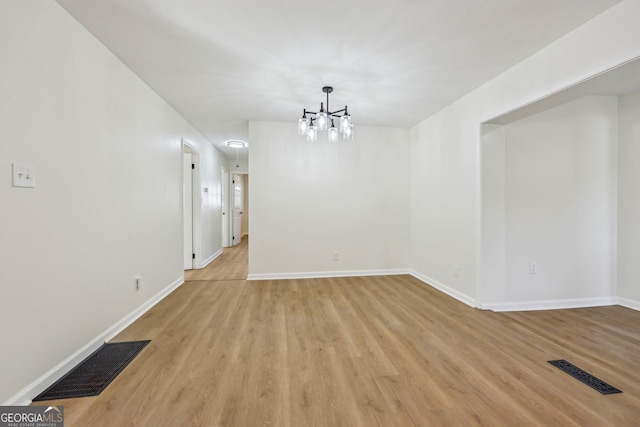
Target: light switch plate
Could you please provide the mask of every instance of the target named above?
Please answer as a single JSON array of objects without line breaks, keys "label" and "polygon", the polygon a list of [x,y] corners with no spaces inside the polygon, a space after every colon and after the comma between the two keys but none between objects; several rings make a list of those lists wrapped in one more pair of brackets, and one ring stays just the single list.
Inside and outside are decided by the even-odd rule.
[{"label": "light switch plate", "polygon": [[16,187],[35,188],[35,179],[34,170],[33,166],[29,165],[15,163],[12,165],[13,169],[13,186]]}]

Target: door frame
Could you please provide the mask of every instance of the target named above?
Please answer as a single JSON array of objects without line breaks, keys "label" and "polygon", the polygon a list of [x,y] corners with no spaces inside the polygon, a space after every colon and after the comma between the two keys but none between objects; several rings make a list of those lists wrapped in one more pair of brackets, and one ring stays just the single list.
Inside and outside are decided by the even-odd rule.
[{"label": "door frame", "polygon": [[[201,205],[200,182],[200,155],[194,146],[184,139],[181,139],[182,146],[181,155],[181,166],[182,162],[183,153],[190,153],[192,156],[192,163],[194,167],[192,170],[192,238],[193,252],[195,256],[192,260],[192,269],[200,268],[202,258],[201,257]],[[182,191],[182,199],[184,204],[184,182],[183,180]],[[185,249],[184,244],[184,233],[183,236],[183,247],[182,256],[184,256]],[[182,219],[184,231],[184,212]],[[184,170],[182,175],[184,176]]]},{"label": "door frame", "polygon": [[[229,203],[228,207],[228,211],[232,208],[231,203],[232,205],[232,195],[235,190],[233,180],[233,175],[249,176],[249,171],[229,171],[228,182],[228,199]],[[228,243],[231,247],[233,243],[232,235],[233,237],[233,228],[234,224],[233,215],[232,212],[228,219]],[[246,191],[246,187],[245,189],[243,185],[243,191]],[[246,210],[244,207],[242,211]]]},{"label": "door frame", "polygon": [[222,247],[224,248],[229,247],[229,219],[230,215],[228,215],[229,205],[229,187],[228,183],[230,174],[228,170],[223,166],[221,169],[221,216],[222,220],[221,224],[222,230],[221,237],[222,235]]}]

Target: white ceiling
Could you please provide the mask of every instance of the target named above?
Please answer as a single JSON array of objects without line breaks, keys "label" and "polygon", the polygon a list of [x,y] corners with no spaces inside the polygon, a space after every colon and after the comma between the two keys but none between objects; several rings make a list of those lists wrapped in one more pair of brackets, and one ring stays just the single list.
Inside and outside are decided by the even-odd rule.
[{"label": "white ceiling", "polygon": [[304,108],[316,110],[325,98],[321,86],[330,85],[335,89],[330,99],[332,110],[348,105],[355,125],[410,127],[612,6],[621,0],[328,0],[321,1],[285,0],[56,0],[216,146],[222,147],[228,139],[248,140],[248,120],[297,122]]}]

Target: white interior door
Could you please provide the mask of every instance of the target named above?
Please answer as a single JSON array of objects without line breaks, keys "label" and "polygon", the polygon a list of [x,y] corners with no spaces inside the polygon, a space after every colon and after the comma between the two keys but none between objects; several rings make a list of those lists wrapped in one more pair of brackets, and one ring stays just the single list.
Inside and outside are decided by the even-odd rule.
[{"label": "white interior door", "polygon": [[231,243],[233,247],[241,242],[241,232],[243,208],[243,184],[241,176],[234,174],[232,183],[233,193],[232,197],[233,199],[233,208],[232,241]]},{"label": "white interior door", "polygon": [[193,247],[193,171],[192,166],[193,162],[191,153],[183,153],[183,208],[184,238],[184,270],[193,269],[193,256],[194,252]]},{"label": "white interior door", "polygon": [[229,173],[223,169],[221,172],[221,183],[222,181],[221,189],[222,187],[221,196],[222,230],[222,243],[223,247],[231,246],[229,242],[229,220],[230,216],[229,211],[228,193],[229,185]]}]

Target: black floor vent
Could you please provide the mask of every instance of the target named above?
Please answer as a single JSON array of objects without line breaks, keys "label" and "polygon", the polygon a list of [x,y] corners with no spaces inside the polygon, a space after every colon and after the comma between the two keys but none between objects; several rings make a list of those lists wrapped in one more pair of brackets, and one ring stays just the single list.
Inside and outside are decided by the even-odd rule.
[{"label": "black floor vent", "polygon": [[622,393],[622,391],[612,386],[565,360],[552,360],[548,362],[575,378],[594,389],[603,394],[607,394]]},{"label": "black floor vent", "polygon": [[42,393],[32,400],[34,401],[51,400],[99,395],[126,367],[150,341],[141,341],[107,343],[102,346],[59,380]]}]

